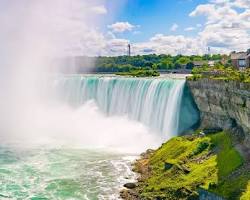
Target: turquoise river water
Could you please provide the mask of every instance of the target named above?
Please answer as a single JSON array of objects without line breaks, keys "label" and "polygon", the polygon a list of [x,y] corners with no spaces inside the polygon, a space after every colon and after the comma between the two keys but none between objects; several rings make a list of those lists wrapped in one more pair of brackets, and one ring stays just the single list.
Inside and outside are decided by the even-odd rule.
[{"label": "turquoise river water", "polygon": [[[141,78],[129,78],[98,76],[61,76],[49,83],[50,90],[53,95],[52,101],[48,105],[53,105],[53,110],[48,106],[36,106],[24,115],[23,120],[15,128],[21,132],[13,136],[7,135],[0,139],[0,199],[23,200],[100,200],[104,199],[111,200],[119,199],[119,192],[124,183],[133,181],[137,177],[131,170],[131,163],[139,153],[147,149],[156,147],[166,140],[193,128],[199,120],[199,114],[186,85],[184,79],[158,78],[153,79]],[[13,138],[19,138],[15,142]]]}]

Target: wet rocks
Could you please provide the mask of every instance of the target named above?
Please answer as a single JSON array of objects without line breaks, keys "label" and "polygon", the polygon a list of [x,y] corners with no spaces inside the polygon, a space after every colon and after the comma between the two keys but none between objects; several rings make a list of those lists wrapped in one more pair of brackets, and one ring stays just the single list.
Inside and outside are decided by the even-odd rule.
[{"label": "wet rocks", "polygon": [[134,183],[127,183],[123,185],[125,186],[124,187],[128,189],[132,189],[136,188],[137,185]]}]

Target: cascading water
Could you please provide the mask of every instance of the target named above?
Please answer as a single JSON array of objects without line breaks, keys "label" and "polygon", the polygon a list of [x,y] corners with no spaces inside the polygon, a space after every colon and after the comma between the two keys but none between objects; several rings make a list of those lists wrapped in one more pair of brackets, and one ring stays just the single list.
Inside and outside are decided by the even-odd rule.
[{"label": "cascading water", "polygon": [[[1,139],[0,152],[0,199],[26,200],[45,199],[53,199],[65,200],[69,199],[102,200],[119,200],[119,190],[125,182],[134,181],[135,176],[130,169],[130,164],[137,154],[149,148],[155,148],[167,139],[191,128],[198,122],[199,116],[186,87],[184,79],[158,78],[130,78],[99,76],[89,76],[74,75],[68,76],[51,77],[47,83],[53,95],[46,103],[32,105],[24,111],[12,130],[17,130],[17,134]],[[15,142],[15,145],[9,145],[8,142]],[[19,138],[17,143],[13,139]]]},{"label": "cascading water", "polygon": [[[183,92],[185,84],[185,79],[167,79],[159,78],[155,79],[137,78],[106,77],[88,76],[64,76],[56,79],[55,86],[56,90],[60,91],[60,99],[62,99],[73,106],[78,107],[90,100],[94,100],[103,112],[110,116],[118,115],[119,116],[126,116],[130,119],[141,122],[150,128],[151,130],[161,134],[160,137],[164,140],[176,135],[179,133],[181,124],[179,124]],[[189,124],[190,128],[196,121]]]}]

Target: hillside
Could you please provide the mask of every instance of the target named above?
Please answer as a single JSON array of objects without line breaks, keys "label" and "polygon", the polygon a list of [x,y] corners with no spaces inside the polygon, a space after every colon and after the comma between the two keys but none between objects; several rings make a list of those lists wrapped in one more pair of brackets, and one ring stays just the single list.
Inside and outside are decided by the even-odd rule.
[{"label": "hillside", "polygon": [[140,174],[136,188],[132,190],[124,190],[120,195],[126,199],[160,200],[167,199],[198,199],[199,193],[204,190],[224,198],[231,200],[240,199],[247,199],[249,194],[249,185],[248,181],[250,177],[249,162],[236,149],[233,144],[233,140],[230,133],[220,132],[219,133],[211,134],[205,136],[197,134],[190,136],[175,137],[161,146],[157,151],[148,151],[135,163],[134,170]]}]

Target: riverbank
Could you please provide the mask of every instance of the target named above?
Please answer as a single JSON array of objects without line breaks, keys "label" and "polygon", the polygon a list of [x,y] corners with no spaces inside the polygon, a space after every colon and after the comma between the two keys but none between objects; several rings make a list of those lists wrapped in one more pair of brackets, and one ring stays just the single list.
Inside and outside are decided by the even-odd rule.
[{"label": "riverbank", "polygon": [[121,197],[127,200],[142,200],[188,199],[199,199],[199,191],[206,191],[210,194],[216,195],[219,197],[227,199],[238,199],[243,198],[247,191],[248,182],[250,178],[249,160],[244,155],[239,153],[236,148],[235,142],[231,134],[227,132],[221,132],[206,135],[202,134],[196,134],[188,136],[177,137],[168,141],[155,151],[150,150],[140,156],[142,157],[134,163],[134,171],[140,175],[134,189],[124,189],[121,193]]},{"label": "riverbank", "polygon": [[134,169],[139,175],[138,181],[135,185],[134,189],[126,189],[121,192],[121,196],[127,200],[141,200],[188,199],[202,199],[206,199],[206,196],[215,197],[218,199],[239,200],[244,200],[249,199],[250,187],[250,160],[249,135],[250,87],[249,83],[245,83],[233,80],[224,80],[201,78],[196,80],[188,78],[187,85],[199,110],[201,116],[199,128],[200,130],[190,135],[174,138],[168,141],[155,151],[151,151],[141,155],[141,159],[137,160],[134,165]]}]

